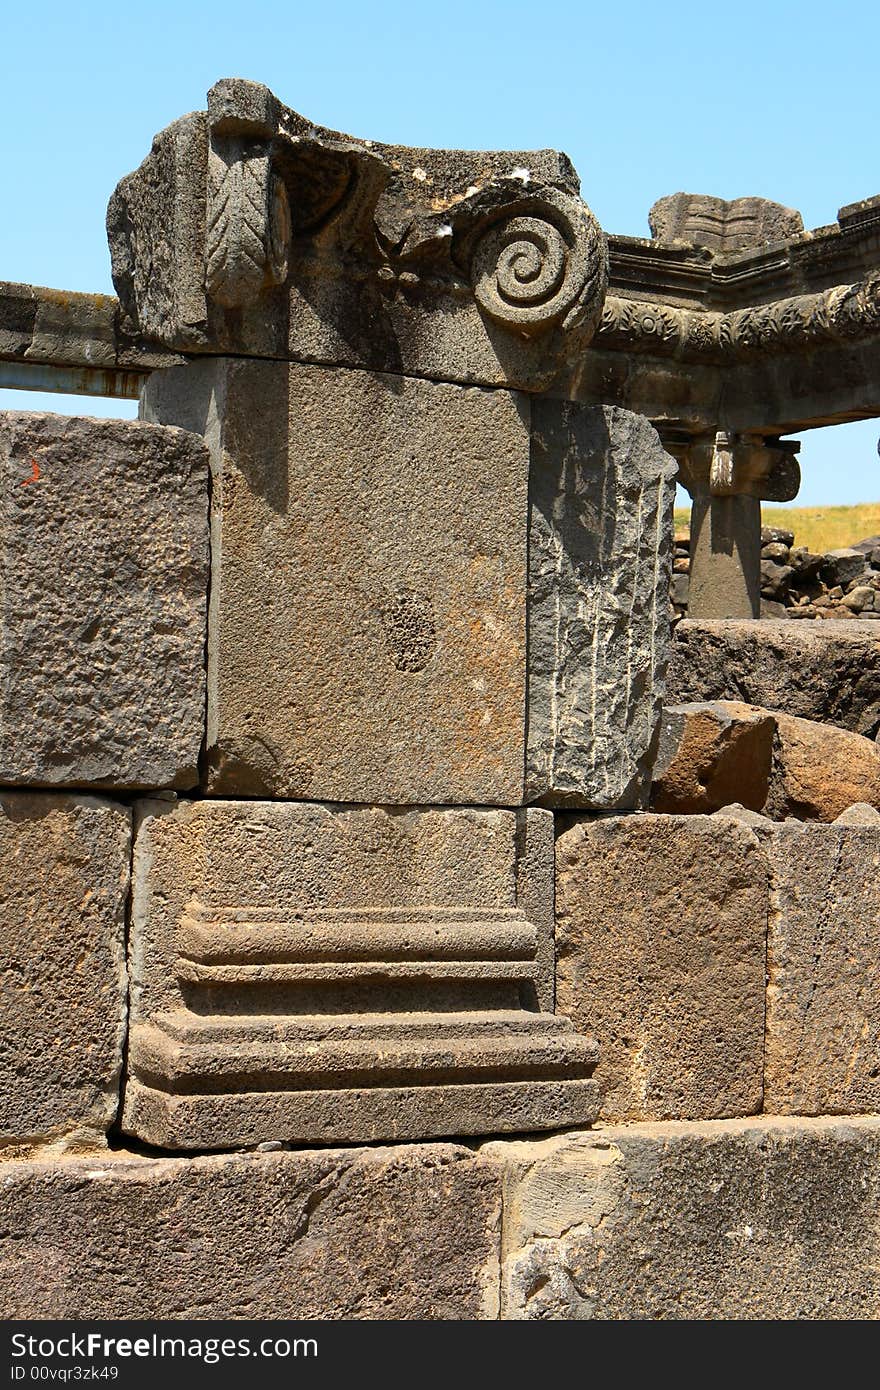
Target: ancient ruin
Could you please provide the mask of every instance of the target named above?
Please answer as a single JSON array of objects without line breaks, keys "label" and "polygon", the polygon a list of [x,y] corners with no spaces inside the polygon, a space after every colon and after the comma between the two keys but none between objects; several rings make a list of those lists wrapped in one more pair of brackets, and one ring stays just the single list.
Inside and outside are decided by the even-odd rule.
[{"label": "ancient ruin", "polygon": [[[761,529],[761,502],[796,496],[800,430],[880,413],[880,197],[841,210],[835,226],[805,232],[798,213],[762,199],[671,195],[653,206],[650,239],[607,236],[585,203],[569,159],[553,151],[488,153],[391,147],[314,126],[258,84],[229,78],[165,131],[111,197],[107,224],[117,298],[0,284],[0,385],[140,399],[137,423],[2,411],[0,772],[2,1305],[6,1317],[572,1318],[880,1316],[880,623],[880,546],[818,558]],[[676,478],[693,498],[688,550],[672,529]]]}]

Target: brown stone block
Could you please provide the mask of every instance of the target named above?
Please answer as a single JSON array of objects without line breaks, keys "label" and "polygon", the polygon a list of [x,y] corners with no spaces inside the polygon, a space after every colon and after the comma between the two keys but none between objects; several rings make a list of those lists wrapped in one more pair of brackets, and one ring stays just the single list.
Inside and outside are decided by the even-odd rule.
[{"label": "brown stone block", "polygon": [[512,392],[459,387],[373,373],[223,359],[163,374],[148,387],[148,411],[207,433],[215,476],[212,505],[213,575],[208,674],[208,790],[213,794],[396,803],[443,802],[520,803],[524,760],[527,547],[528,401]]},{"label": "brown stone block", "polygon": [[880,825],[786,825],[777,827],[766,836],[771,872],[771,909],[769,921],[765,1107],[769,1112],[810,1114],[880,1112],[880,962],[876,945],[880,918]]},{"label": "brown stone block", "polygon": [[860,802],[880,808],[880,745],[856,733],[777,713],[772,778],[766,812],[775,818],[794,817],[803,820],[833,821],[849,807]]},{"label": "brown stone block", "polygon": [[14,785],[114,788],[192,787],[198,779],[197,762],[204,733],[205,645],[208,574],[208,463],[203,442],[182,431],[135,422],[6,412],[0,414],[0,471],[5,499],[0,521],[0,588],[2,619],[0,650],[0,781]]},{"label": "brown stone block", "polygon": [[880,1316],[880,1119],[793,1120],[762,1118],[630,1126],[527,1143],[492,1143],[480,1151],[505,1170],[502,1288],[502,1318],[577,1320],[682,1319],[862,1319]]},{"label": "brown stone block", "polygon": [[712,813],[733,802],[757,812],[765,805],[768,794],[775,726],[774,716],[765,710],[731,701],[717,701],[668,706],[663,710],[659,750],[653,773],[651,805],[658,812],[676,814]]},{"label": "brown stone block", "polygon": [[767,887],[766,857],[754,832],[742,823],[721,817],[642,815],[598,820],[572,820],[557,841],[557,1009],[598,1039],[601,1059],[596,1071],[605,1119],[708,1118],[751,1113],[761,1108]]},{"label": "brown stone block", "polygon": [[116,1153],[89,1158],[6,1164],[0,1189],[0,1225],[8,1238],[0,1267],[0,1311],[5,1318],[138,1319],[469,1319],[497,1317],[500,1183],[494,1167],[453,1144],[401,1148],[156,1159]]},{"label": "brown stone block", "polygon": [[124,936],[131,832],[128,808],[95,798],[53,794],[3,792],[0,796],[0,971],[3,983],[0,1021],[0,1145],[58,1140],[72,1146],[100,1141],[117,1115],[125,1029],[126,987]]}]

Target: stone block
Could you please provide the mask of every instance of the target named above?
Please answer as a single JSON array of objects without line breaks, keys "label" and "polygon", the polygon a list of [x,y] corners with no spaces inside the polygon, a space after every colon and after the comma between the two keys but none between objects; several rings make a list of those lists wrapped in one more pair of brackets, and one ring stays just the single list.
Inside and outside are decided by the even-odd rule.
[{"label": "stone block", "polygon": [[48,1162],[6,1164],[0,1189],[0,1223],[8,1238],[0,1268],[0,1312],[4,1318],[117,1319],[394,1319],[469,1319],[498,1317],[499,1176],[493,1167],[457,1145],[441,1144],[398,1148],[155,1159],[119,1153]]},{"label": "stone block", "polygon": [[880,825],[784,825],[766,836],[771,872],[771,909],[769,921],[765,1107],[770,1112],[810,1114],[880,1112],[880,966],[877,949],[877,931],[880,918]]},{"label": "stone block", "polygon": [[527,1143],[492,1143],[481,1151],[505,1170],[502,1288],[502,1317],[510,1319],[599,1320],[709,1319],[774,1320],[871,1319],[880,1312],[880,1119],[792,1120],[763,1117],[689,1124],[673,1123],[614,1128]]},{"label": "stone block", "polygon": [[777,713],[772,775],[766,812],[777,819],[792,817],[802,820],[834,821],[849,806],[859,803],[880,807],[880,748],[875,742],[856,733],[812,721]]},{"label": "stone block", "polygon": [[874,739],[880,731],[880,632],[873,622],[862,620],[830,620],[793,624],[788,620],[710,620],[686,619],[677,625],[671,647],[666,693],[670,703],[728,699],[738,700],[848,729]]},{"label": "stone block", "polygon": [[607,1120],[712,1118],[755,1112],[761,1106],[765,953],[768,901],[766,858],[752,829],[740,822],[718,817],[644,815],[570,822],[557,841],[557,1009],[597,1037],[601,1056],[595,1075],[602,1097],[602,1116]]},{"label": "stone block", "polygon": [[128,808],[94,797],[6,791],[0,794],[0,971],[3,980],[0,1014],[0,1145],[11,1146],[53,1141],[71,1146],[99,1141],[117,1116],[126,1021],[125,918],[129,879],[131,827]]},{"label": "stone block", "polygon": [[152,376],[145,401],[149,416],[206,434],[214,467],[212,612],[209,619],[207,789],[212,794],[395,803],[518,804],[525,800],[608,809],[624,809],[644,800],[668,641],[666,612],[674,466],[647,422],[628,413],[547,401],[532,404],[526,396],[358,371],[218,359]]},{"label": "stone block", "polygon": [[546,810],[388,809],[304,803],[214,801],[139,803],[135,850],[131,944],[131,1035],[123,1120],[124,1131],[163,1148],[212,1149],[272,1141],[341,1143],[553,1128],[596,1118],[595,1042],[576,1033],[569,1020],[539,1010],[552,1000],[552,815]]},{"label": "stone block", "polygon": [[672,510],[676,465],[663,451],[653,427],[643,417],[617,409],[590,409],[538,400],[532,405],[533,456],[530,487],[529,574],[529,691],[526,799],[606,810],[631,808],[645,803],[655,749],[668,647],[668,601],[673,529]]},{"label": "stone block", "polygon": [[204,733],[205,670],[204,665],[208,571],[208,465],[203,443],[182,431],[133,422],[11,412],[0,414],[0,471],[5,499],[0,520],[0,592],[2,599],[0,730],[0,781],[14,785],[110,788],[191,787],[198,781],[197,761]]},{"label": "stone block", "polygon": [[760,197],[743,197],[728,201],[710,195],[679,193],[660,198],[650,209],[649,218],[652,237],[666,245],[682,241],[710,249],[713,253],[728,254],[746,248],[755,248],[794,237],[803,231],[802,217],[798,211]]},{"label": "stone block", "polygon": [[766,803],[769,787],[776,719],[766,711],[730,700],[666,706],[663,711],[659,749],[653,772],[651,805],[657,812],[682,814],[711,813],[733,803],[758,812]]}]

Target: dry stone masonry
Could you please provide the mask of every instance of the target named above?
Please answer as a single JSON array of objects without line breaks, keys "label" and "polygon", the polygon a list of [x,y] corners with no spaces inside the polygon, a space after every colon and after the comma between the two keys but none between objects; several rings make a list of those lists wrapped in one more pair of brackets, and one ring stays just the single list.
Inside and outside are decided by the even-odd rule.
[{"label": "dry stone masonry", "polygon": [[[588,208],[569,160],[557,152],[464,152],[387,146],[314,126],[259,84],[226,78],[208,93],[207,108],[172,123],[112,195],[107,220],[117,298],[0,285],[0,384],[140,397],[138,423],[0,412],[0,1310],[5,1317],[550,1319],[880,1316],[880,984],[875,957],[880,871],[880,628],[871,620],[875,549],[814,558],[761,531],[760,501],[796,495],[800,428],[880,413],[880,198],[841,210],[836,225],[805,233],[798,213],[765,200],[674,194],[653,206],[650,239],[607,237]],[[792,614],[860,613],[841,622],[758,621],[762,591]],[[694,498],[689,541],[671,529],[676,476]]]}]

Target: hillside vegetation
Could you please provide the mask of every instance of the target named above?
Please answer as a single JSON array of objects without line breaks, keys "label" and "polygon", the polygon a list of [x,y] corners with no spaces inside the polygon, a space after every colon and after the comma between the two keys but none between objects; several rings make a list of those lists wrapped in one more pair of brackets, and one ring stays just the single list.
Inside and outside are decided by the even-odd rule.
[{"label": "hillside vegetation", "polygon": [[[844,547],[872,536],[880,535],[880,501],[850,506],[831,506],[798,508],[766,506],[761,510],[764,525],[783,528],[794,532],[796,546],[805,546],[812,552],[818,554]],[[688,529],[690,514],[688,508],[675,508],[675,530]]]}]

